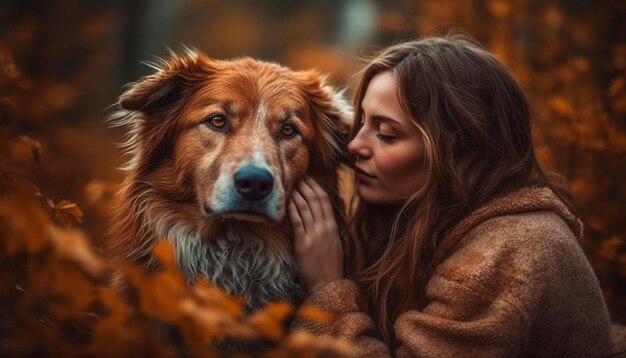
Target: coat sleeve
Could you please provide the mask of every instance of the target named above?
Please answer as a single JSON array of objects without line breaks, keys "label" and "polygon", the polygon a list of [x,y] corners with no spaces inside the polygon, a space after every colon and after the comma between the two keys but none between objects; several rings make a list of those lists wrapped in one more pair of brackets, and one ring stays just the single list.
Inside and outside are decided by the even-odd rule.
[{"label": "coat sleeve", "polygon": [[[396,320],[395,331],[401,345],[392,355],[400,357],[433,357],[456,356],[489,357],[514,356],[519,350],[529,325],[520,310],[513,305],[497,298],[489,301],[488,297],[492,296],[458,283],[441,278],[434,278],[427,287],[429,302],[422,311],[407,311]],[[354,355],[360,357],[380,357],[391,356],[390,349],[383,342],[372,335],[374,325],[372,319],[366,313],[359,310],[356,299],[358,293],[354,282],[347,280],[340,280],[325,285],[312,294],[304,303],[333,314],[334,319],[328,322],[322,322],[299,319],[294,323],[294,328],[303,329],[318,335],[324,335],[352,340],[354,344]]]},{"label": "coat sleeve", "polygon": [[293,322],[292,329],[301,329],[319,336],[324,335],[348,340],[353,342],[353,355],[361,357],[390,357],[389,348],[381,341],[373,337],[374,324],[371,318],[364,312],[359,309],[357,302],[358,290],[354,282],[350,280],[344,279],[331,282],[317,289],[305,300],[304,304],[329,313],[333,316],[330,321],[326,322],[297,317]]},{"label": "coat sleeve", "polygon": [[401,315],[395,322],[395,332],[402,345],[397,353],[401,356],[406,355],[422,357],[461,356],[476,357],[493,357],[516,356],[523,350],[529,329],[529,321],[519,302],[509,301],[509,297],[493,292],[485,292],[484,287],[472,285],[473,281],[460,283],[435,276],[429,283],[427,289],[428,303],[422,311],[408,311]]}]

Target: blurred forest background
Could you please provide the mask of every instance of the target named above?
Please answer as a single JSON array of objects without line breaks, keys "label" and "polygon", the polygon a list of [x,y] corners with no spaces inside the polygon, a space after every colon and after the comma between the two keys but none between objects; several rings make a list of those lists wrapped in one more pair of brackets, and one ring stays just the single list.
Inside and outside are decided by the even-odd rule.
[{"label": "blurred forest background", "polygon": [[[330,74],[330,82],[339,87],[350,87],[364,56],[373,54],[377,49],[404,40],[458,28],[479,40],[507,64],[526,89],[532,104],[537,152],[543,165],[568,177],[583,213],[586,231],[582,245],[599,278],[614,321],[626,323],[626,1],[611,0],[515,0],[382,0],[267,0],[245,1],[160,0],[94,1],[72,0],[1,0],[0,5],[0,231],[3,241],[1,291],[20,289],[0,301],[2,313],[11,310],[12,300],[29,294],[23,283],[44,266],[36,244],[7,244],[12,234],[29,242],[17,226],[36,235],[56,237],[48,231],[37,231],[34,226],[72,227],[91,244],[84,248],[100,258],[108,203],[120,177],[121,153],[114,143],[121,141],[122,130],[106,128],[105,120],[126,84],[154,71],[140,62],[167,56],[167,47],[179,52],[184,45],[199,49],[212,57],[226,59],[245,55],[282,63],[297,69],[316,68]],[[21,181],[33,182],[45,203],[46,218],[30,206],[36,201],[7,199],[7,192],[19,191]],[[8,337],[16,328],[9,322],[0,320],[0,338]],[[14,273],[27,260],[31,270],[21,276]],[[38,257],[37,266],[28,260],[32,256]]]}]

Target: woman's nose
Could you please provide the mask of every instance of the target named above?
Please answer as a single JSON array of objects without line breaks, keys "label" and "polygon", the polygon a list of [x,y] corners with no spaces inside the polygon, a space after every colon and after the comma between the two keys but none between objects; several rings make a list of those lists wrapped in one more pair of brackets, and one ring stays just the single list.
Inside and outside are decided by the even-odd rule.
[{"label": "woman's nose", "polygon": [[348,143],[347,148],[349,152],[359,157],[366,158],[371,157],[371,150],[368,145],[366,140],[363,138],[362,131],[359,131],[353,139]]}]

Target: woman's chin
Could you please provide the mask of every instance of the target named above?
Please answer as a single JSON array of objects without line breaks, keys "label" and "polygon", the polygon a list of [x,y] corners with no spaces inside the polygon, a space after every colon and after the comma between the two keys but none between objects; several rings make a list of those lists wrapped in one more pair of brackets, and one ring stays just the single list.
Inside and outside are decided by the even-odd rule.
[{"label": "woman's chin", "polygon": [[411,195],[402,196],[390,193],[388,189],[381,188],[370,185],[357,182],[356,187],[356,191],[360,199],[368,203],[378,205],[386,205],[401,206]]},{"label": "woman's chin", "polygon": [[389,200],[385,200],[385,195],[380,194],[384,194],[374,188],[368,185],[361,183],[357,183],[356,188],[357,193],[360,199],[366,202],[373,204],[384,204]]}]

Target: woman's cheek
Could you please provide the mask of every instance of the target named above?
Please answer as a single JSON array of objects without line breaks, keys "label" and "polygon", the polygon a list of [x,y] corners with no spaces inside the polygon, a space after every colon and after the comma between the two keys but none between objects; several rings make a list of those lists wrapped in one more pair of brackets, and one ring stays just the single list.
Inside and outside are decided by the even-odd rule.
[{"label": "woman's cheek", "polygon": [[411,194],[419,189],[419,185],[422,181],[423,174],[422,155],[420,151],[416,150],[415,146],[404,146],[392,151],[386,151],[384,156],[380,157],[378,165],[379,172],[389,188],[395,191],[401,192],[402,195]]}]

